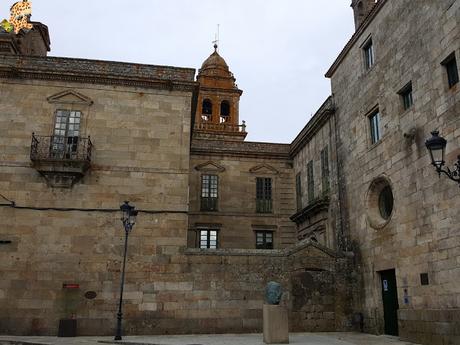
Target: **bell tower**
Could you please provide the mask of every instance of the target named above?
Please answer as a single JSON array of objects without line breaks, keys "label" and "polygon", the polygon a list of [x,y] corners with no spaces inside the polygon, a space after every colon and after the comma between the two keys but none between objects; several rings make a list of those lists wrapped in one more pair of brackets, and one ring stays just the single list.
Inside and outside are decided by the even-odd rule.
[{"label": "bell tower", "polygon": [[351,8],[352,7],[354,12],[355,26],[356,30],[359,28],[367,16],[372,10],[376,3],[376,0],[352,0]]},{"label": "bell tower", "polygon": [[228,66],[224,59],[218,53],[218,46],[214,44],[214,51],[204,62],[198,73],[197,80],[199,83],[199,90],[196,109],[194,129],[193,134],[195,138],[201,138],[233,140],[243,141],[247,135],[244,120],[242,125],[239,124],[239,101],[243,91],[238,89],[235,78],[230,71]]}]

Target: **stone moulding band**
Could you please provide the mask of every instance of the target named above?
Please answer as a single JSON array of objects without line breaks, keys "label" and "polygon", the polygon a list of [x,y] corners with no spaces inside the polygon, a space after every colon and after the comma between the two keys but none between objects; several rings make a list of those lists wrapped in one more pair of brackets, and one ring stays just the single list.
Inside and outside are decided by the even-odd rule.
[{"label": "stone moulding band", "polygon": [[117,85],[133,87],[138,87],[151,88],[163,90],[173,91],[196,92],[198,85],[193,82],[186,83],[179,81],[151,80],[140,78],[133,78],[113,76],[97,75],[58,74],[46,72],[33,72],[12,67],[7,70],[2,66],[0,69],[0,78],[20,79],[51,80],[81,83],[109,85]]},{"label": "stone moulding band", "polygon": [[50,57],[20,57],[5,55],[0,55],[0,77],[7,78],[49,80],[109,85],[117,85],[152,88],[166,90],[196,92],[198,88],[198,83],[194,81],[195,70],[188,68],[136,64],[94,60]]}]

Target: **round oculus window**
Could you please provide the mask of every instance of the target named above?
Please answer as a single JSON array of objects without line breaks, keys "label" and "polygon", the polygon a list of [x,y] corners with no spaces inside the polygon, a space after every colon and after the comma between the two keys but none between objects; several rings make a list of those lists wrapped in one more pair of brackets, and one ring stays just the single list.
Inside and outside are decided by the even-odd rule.
[{"label": "round oculus window", "polygon": [[379,195],[379,209],[381,217],[385,220],[389,220],[391,216],[393,209],[393,202],[394,204],[393,195],[390,185],[386,185],[382,190]]},{"label": "round oculus window", "polygon": [[379,177],[372,182],[369,188],[366,205],[367,217],[370,226],[376,229],[380,229],[386,226],[391,219],[394,209],[394,198],[392,188],[389,181],[386,177]]}]

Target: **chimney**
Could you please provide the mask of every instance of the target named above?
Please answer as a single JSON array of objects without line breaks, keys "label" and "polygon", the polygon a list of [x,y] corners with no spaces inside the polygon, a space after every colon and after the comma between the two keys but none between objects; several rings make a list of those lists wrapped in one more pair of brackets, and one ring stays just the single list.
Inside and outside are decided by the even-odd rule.
[{"label": "chimney", "polygon": [[355,25],[356,31],[359,28],[368,15],[372,10],[376,3],[376,0],[352,0],[351,8],[352,6],[354,13]]},{"label": "chimney", "polygon": [[48,28],[47,26],[39,22],[29,22],[34,26],[29,32],[22,31],[16,36],[19,49],[19,53],[22,55],[35,56],[40,56],[45,57],[50,50],[50,40]]}]

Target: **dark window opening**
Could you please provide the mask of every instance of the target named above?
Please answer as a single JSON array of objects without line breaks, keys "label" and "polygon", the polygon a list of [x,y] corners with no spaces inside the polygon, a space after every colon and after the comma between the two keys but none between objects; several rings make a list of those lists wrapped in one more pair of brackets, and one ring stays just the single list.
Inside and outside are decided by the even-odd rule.
[{"label": "dark window opening", "polygon": [[200,237],[200,244],[199,248],[204,249],[217,249],[218,247],[218,231],[216,230],[201,230],[199,231]]},{"label": "dark window opening", "polygon": [[218,207],[218,176],[214,175],[202,175],[201,182],[201,211],[217,211]]},{"label": "dark window opening", "polygon": [[228,122],[230,115],[230,105],[228,101],[224,101],[221,103],[220,116],[220,122],[223,123]]},{"label": "dark window opening", "polygon": [[307,182],[308,196],[308,200],[310,203],[314,201],[315,197],[315,193],[314,190],[315,189],[314,184],[314,168],[313,161],[310,161],[307,165]]},{"label": "dark window opening", "polygon": [[273,243],[273,232],[271,231],[256,231],[256,249],[272,249],[274,248]]},{"label": "dark window opening", "polygon": [[449,88],[451,88],[459,82],[459,77],[458,68],[456,60],[455,53],[452,53],[452,54],[442,62],[442,64],[445,68],[447,73],[448,81]]},{"label": "dark window opening", "polygon": [[391,216],[393,210],[394,202],[392,190],[390,186],[385,186],[382,190],[379,195],[379,207],[380,215],[381,215],[383,219],[388,220]]},{"label": "dark window opening", "polygon": [[424,273],[420,274],[421,285],[424,286],[430,285],[429,284],[429,277],[428,273]]},{"label": "dark window opening", "polygon": [[329,156],[328,147],[326,146],[321,152],[321,159],[322,179],[322,188],[323,194],[327,194],[329,192],[330,186],[330,181],[329,160]]},{"label": "dark window opening", "polygon": [[256,213],[272,213],[272,178],[256,178]]},{"label": "dark window opening", "polygon": [[374,65],[375,61],[374,51],[372,39],[368,39],[370,40],[365,44],[363,48],[365,65],[366,70],[368,70]]},{"label": "dark window opening", "polygon": [[374,144],[381,140],[380,125],[380,114],[378,110],[369,116],[370,125],[371,129],[371,143]]},{"label": "dark window opening", "polygon": [[404,110],[407,110],[412,107],[414,103],[413,100],[413,96],[412,83],[410,82],[402,89],[398,92],[401,97],[403,104]]},{"label": "dark window opening", "polygon": [[298,211],[302,209],[302,188],[301,179],[301,175],[299,172],[296,176],[296,193],[297,209]]},{"label": "dark window opening", "polygon": [[203,102],[202,107],[202,119],[205,121],[211,121],[212,117],[213,108],[212,103],[209,99],[205,99]]}]

